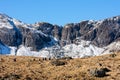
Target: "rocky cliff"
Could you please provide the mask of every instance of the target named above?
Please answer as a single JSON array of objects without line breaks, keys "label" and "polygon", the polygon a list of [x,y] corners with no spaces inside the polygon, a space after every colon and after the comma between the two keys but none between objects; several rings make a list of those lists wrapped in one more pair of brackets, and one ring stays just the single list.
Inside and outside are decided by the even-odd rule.
[{"label": "rocky cliff", "polygon": [[116,16],[116,17],[109,18],[104,20],[96,21],[89,20],[83,21],[79,23],[71,23],[64,25],[66,26],[61,27],[47,23],[38,23],[33,26],[36,26],[37,28],[37,30],[39,30],[48,35],[52,35],[53,36],[59,40],[61,46],[65,46],[67,44],[75,43],[76,38],[78,38],[78,37],[83,40],[92,41],[92,45],[93,44],[99,47],[103,47],[108,45],[113,42],[117,40],[119,40],[120,36],[120,16]]},{"label": "rocky cliff", "polygon": [[47,35],[43,33],[42,32],[35,29],[34,29],[32,25],[29,25],[15,19],[11,18],[4,14],[0,14],[0,39],[5,45],[9,46],[20,47],[18,46],[23,45],[27,47],[32,47],[32,50],[39,50],[44,47],[44,45],[51,41],[51,37],[50,37]]},{"label": "rocky cliff", "polygon": [[[12,52],[13,52],[18,55],[22,55],[26,53],[27,51],[27,55],[32,54],[34,57],[34,54],[38,54],[36,55],[39,56],[43,53],[47,55],[45,56],[52,56],[53,54],[54,53],[62,50],[62,53],[60,55],[66,54],[67,55],[72,54],[74,57],[74,53],[75,54],[80,56],[83,53],[89,54],[90,52],[90,56],[95,55],[102,54],[107,49],[109,50],[107,46],[108,46],[114,42],[119,42],[120,40],[120,16],[118,16],[97,21],[90,20],[82,21],[79,23],[71,23],[67,24],[64,26],[53,25],[49,23],[45,22],[38,22],[34,24],[29,24],[23,23],[23,22],[10,17],[4,14],[0,14],[0,40],[2,44],[5,44],[2,46],[8,47],[8,49],[12,49],[8,52],[8,54]],[[72,51],[76,50],[75,51],[75,52]]]}]

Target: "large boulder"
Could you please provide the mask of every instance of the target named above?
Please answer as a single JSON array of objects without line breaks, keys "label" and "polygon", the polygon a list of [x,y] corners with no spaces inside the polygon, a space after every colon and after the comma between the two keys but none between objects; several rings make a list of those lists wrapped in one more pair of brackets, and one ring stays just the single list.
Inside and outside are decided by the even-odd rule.
[{"label": "large boulder", "polygon": [[99,68],[101,69],[93,68],[95,69],[90,69],[88,70],[90,75],[96,77],[104,77],[108,75],[106,73],[110,71],[109,69],[105,68]]}]

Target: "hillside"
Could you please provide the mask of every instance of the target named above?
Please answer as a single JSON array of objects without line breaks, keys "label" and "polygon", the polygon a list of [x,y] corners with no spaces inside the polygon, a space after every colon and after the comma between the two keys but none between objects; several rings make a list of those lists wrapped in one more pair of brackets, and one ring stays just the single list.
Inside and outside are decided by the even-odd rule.
[{"label": "hillside", "polygon": [[0,13],[0,54],[5,55],[9,55],[28,56],[40,57],[53,58],[59,58],[67,56],[74,58],[80,58],[92,56],[98,56],[104,54],[112,53],[115,51],[119,51],[120,49],[120,16],[117,16],[96,21],[92,20],[80,21],[82,22],[74,23],[67,23],[66,25],[62,26],[52,24],[45,22],[37,22],[33,24],[28,24],[14,18],[8,16],[8,15]]},{"label": "hillside", "polygon": [[[0,80],[119,80],[120,78],[120,52],[115,52],[117,53],[110,54],[108,55],[84,58],[68,59],[67,60],[65,59],[58,60],[58,64],[59,63],[61,64],[55,65],[57,63],[53,62],[57,60],[48,60],[36,57],[32,57],[18,56],[0,56]],[[93,70],[97,68],[97,69],[104,68],[106,69],[110,72],[106,72],[106,75],[99,77],[100,76],[95,76],[91,75],[90,70]],[[60,61],[62,62],[59,62]]]}]

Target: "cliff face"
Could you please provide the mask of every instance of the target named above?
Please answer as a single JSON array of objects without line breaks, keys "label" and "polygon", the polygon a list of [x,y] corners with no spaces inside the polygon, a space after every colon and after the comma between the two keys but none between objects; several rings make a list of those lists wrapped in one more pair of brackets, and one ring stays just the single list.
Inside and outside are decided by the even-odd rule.
[{"label": "cliff face", "polygon": [[72,44],[70,43],[75,43],[75,39],[79,37],[79,39],[88,40],[86,41],[91,41],[92,43],[93,44],[99,47],[103,47],[108,45],[113,42],[117,40],[119,40],[120,36],[120,17],[114,17],[112,18],[106,19],[102,21],[83,21],[79,23],[75,23],[77,24],[72,23],[65,25],[62,30],[61,43],[61,45]]},{"label": "cliff face", "polygon": [[63,27],[60,27],[56,25],[54,25],[47,23],[37,23],[36,25],[38,30],[39,30],[48,35],[54,36],[54,37],[58,39],[61,46],[64,46],[68,44],[75,43],[76,38],[78,38],[84,40],[91,41],[91,43],[99,47],[103,47],[108,45],[113,42],[117,40],[119,40],[120,36],[120,16],[115,16],[117,17],[109,18],[104,20],[98,21],[88,21],[90,20],[79,22],[81,23],[71,23],[67,24]]},{"label": "cliff face", "polygon": [[39,50],[44,47],[44,43],[45,45],[46,43],[51,41],[51,38],[47,35],[43,33],[42,32],[37,30],[33,28],[33,26],[25,24],[19,21],[9,17],[6,15],[1,14],[0,17],[0,40],[6,45],[10,46],[19,47],[21,45],[23,45],[27,47],[32,47],[32,50]]},{"label": "cliff face", "polygon": [[63,27],[61,27],[57,25],[53,25],[49,23],[43,22],[38,22],[40,23],[35,23],[33,26],[38,30],[43,32],[45,34],[50,36],[54,36],[56,39],[61,40],[61,36]]},{"label": "cliff face", "polygon": [[[98,52],[94,50],[96,49],[97,50],[101,53],[98,54],[101,54],[104,50],[103,48],[109,45],[114,42],[120,41],[120,16],[118,16],[106,19],[99,21],[95,21],[89,20],[83,21],[79,23],[71,23],[67,24],[64,26],[53,25],[49,23],[44,22],[40,22],[33,24],[27,24],[15,19],[8,16],[4,14],[0,14],[0,41],[4,44],[3,46],[7,47],[10,49],[9,47],[16,48],[15,50],[12,50],[16,53],[18,49],[23,49],[29,54],[31,51],[35,51],[39,52],[36,54],[40,54],[40,50],[46,51],[50,53],[56,52],[57,53],[55,50],[59,50],[62,48],[67,49],[68,47],[70,48],[68,52],[76,47],[79,50],[77,51],[80,55],[83,51],[84,52],[87,53],[91,52],[90,56],[94,51],[96,55],[97,53]],[[88,52],[84,51],[83,50],[89,50]],[[73,44],[77,44],[79,46],[77,46]],[[34,52],[33,52],[30,54],[34,54]],[[81,50],[82,51],[82,52],[78,52]],[[100,49],[98,48],[102,48],[103,49]],[[51,48],[49,49],[46,48]],[[21,47],[22,44],[22,48]],[[88,41],[90,42],[87,42]],[[58,48],[60,49],[57,49]],[[10,51],[9,52],[10,54]],[[29,53],[28,52],[29,50]]]},{"label": "cliff face", "polygon": [[26,46],[27,47],[32,47],[34,51],[35,50],[39,50],[43,48],[44,47],[44,43],[45,45],[46,43],[51,41],[51,38],[48,36],[44,34],[40,31],[33,30],[28,28],[20,27],[19,26],[20,33],[21,31],[22,39],[22,44]]},{"label": "cliff face", "polygon": [[68,44],[75,43],[76,43],[76,38],[78,38],[84,40],[91,41],[91,43],[99,47],[103,47],[108,45],[113,42],[119,39],[120,37],[120,17],[118,16],[116,17],[110,18],[100,21],[88,21],[90,20],[79,22],[81,23],[71,23],[67,24],[63,27],[57,26],[59,25],[53,25],[48,23],[42,22],[44,23],[38,23],[34,24],[34,27],[38,30],[42,32],[47,35],[55,37],[59,42],[61,46],[64,46]]},{"label": "cliff face", "polygon": [[120,17],[115,17],[111,19],[107,19],[102,22],[98,27],[99,28],[95,29],[96,31],[96,36],[94,40],[93,41],[94,44],[101,47],[106,46],[115,41],[117,41],[120,37]]}]

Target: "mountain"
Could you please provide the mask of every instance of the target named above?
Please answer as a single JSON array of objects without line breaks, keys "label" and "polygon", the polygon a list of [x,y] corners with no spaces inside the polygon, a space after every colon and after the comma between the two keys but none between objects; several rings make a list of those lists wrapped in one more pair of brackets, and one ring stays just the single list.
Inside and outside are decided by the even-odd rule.
[{"label": "mountain", "polygon": [[0,48],[1,52],[0,54],[9,55],[31,56],[44,57],[49,57],[53,58],[53,57],[57,58],[61,57],[68,56],[76,58],[76,57],[80,57],[97,56],[103,54],[107,54],[116,51],[120,51],[120,16],[116,16],[111,18],[109,18],[102,20],[96,21],[90,20],[82,21],[79,23],[70,23],[63,26],[54,25],[46,22],[38,22],[34,24],[29,24],[23,23],[23,22],[16,19],[12,18],[5,14],[0,14]]},{"label": "mountain", "polygon": [[[5,44],[9,46],[12,46],[19,47],[19,45],[22,45],[20,44],[27,46],[25,47],[29,47],[29,46],[33,48],[33,50],[37,50],[42,48],[44,45],[44,43],[50,42],[51,41],[51,37],[48,36],[40,31],[37,30],[33,28],[34,27],[28,24],[26,24],[22,22],[15,19],[9,17],[3,14],[1,14],[0,17],[0,35],[1,33],[0,37],[1,41]],[[39,46],[40,45],[42,46]]]}]

